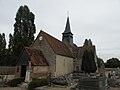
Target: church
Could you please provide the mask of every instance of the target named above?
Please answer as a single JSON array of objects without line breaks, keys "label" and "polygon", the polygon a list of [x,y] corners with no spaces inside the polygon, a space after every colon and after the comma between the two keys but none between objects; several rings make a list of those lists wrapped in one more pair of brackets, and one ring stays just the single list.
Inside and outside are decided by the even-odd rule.
[{"label": "church", "polygon": [[95,61],[96,59],[96,52],[95,45],[92,45],[91,40],[88,40],[88,43],[89,44],[78,47],[73,41],[73,34],[71,31],[69,17],[67,17],[67,20],[64,32],[62,34],[62,40],[59,40],[54,37],[46,32],[41,30],[38,35],[34,41],[29,47],[25,47],[23,51],[22,51],[20,55],[17,63],[16,68],[15,76],[18,77],[25,77],[26,73],[26,72],[30,67],[32,77],[34,78],[51,77],[51,78],[56,77],[64,76],[65,75],[70,74],[73,72],[81,72],[82,57],[84,52],[87,48],[88,51],[89,49],[93,51],[95,55]]}]

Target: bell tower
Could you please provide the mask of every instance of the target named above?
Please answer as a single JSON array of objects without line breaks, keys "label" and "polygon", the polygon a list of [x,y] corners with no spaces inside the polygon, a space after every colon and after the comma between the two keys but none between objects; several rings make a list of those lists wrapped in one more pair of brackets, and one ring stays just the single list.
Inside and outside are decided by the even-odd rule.
[{"label": "bell tower", "polygon": [[69,17],[67,17],[67,20],[65,30],[62,34],[63,36],[62,35],[62,40],[65,44],[66,43],[70,45],[73,45],[73,35],[71,31],[69,19]]}]

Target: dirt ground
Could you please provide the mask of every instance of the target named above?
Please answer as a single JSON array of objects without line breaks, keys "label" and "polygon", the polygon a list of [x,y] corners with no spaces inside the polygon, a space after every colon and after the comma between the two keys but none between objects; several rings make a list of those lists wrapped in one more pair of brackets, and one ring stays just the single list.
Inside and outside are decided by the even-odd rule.
[{"label": "dirt ground", "polygon": [[110,88],[110,90],[120,90],[120,88]]},{"label": "dirt ground", "polygon": [[27,89],[16,87],[3,87],[5,88],[0,88],[0,90],[27,90]]},{"label": "dirt ground", "polygon": [[[7,87],[3,88],[0,88],[0,90],[27,90],[27,89],[16,87]],[[70,87],[63,87],[65,88],[61,87],[59,88],[57,87],[53,88],[48,88],[45,90],[70,90]],[[109,90],[120,90],[120,88],[112,88]]]}]

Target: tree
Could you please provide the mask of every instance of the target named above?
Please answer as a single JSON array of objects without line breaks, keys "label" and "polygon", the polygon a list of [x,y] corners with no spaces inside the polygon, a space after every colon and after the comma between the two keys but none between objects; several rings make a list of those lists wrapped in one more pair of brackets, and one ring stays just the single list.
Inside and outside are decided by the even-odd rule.
[{"label": "tree", "polygon": [[117,58],[110,58],[110,60],[109,58],[105,64],[105,67],[108,68],[115,68],[120,67],[120,60]]},{"label": "tree", "polygon": [[89,42],[88,45],[92,46],[93,45],[91,39],[89,39],[88,42]]},{"label": "tree", "polygon": [[0,64],[1,66],[5,65],[6,57],[6,45],[5,34],[3,33],[1,34],[0,35]]},{"label": "tree", "polygon": [[89,39],[85,39],[84,45],[82,46],[92,46],[93,45],[91,39],[87,40]]},{"label": "tree", "polygon": [[102,58],[97,58],[97,63],[99,68],[102,66],[104,66],[104,62]]},{"label": "tree", "polygon": [[88,46],[88,41],[89,40],[85,39],[84,46]]},{"label": "tree", "polygon": [[90,69],[89,71],[90,67],[89,69],[89,62],[88,64],[89,60],[88,57],[89,59],[88,55],[88,51],[86,50],[85,49],[82,59],[82,63],[81,70],[85,72],[85,73],[89,73]]},{"label": "tree", "polygon": [[7,60],[6,65],[10,66],[8,65],[14,65],[15,63],[14,59],[15,61],[15,57],[13,53],[13,36],[10,32],[9,37],[9,43],[6,55]]},{"label": "tree", "polygon": [[89,60],[90,58],[89,62],[90,60],[90,72],[94,73],[95,71],[96,73],[97,68],[95,60],[95,56],[92,50],[90,50],[88,56],[89,54]]},{"label": "tree", "polygon": [[9,34],[9,42],[8,49],[9,55],[12,55],[13,49],[13,38],[12,34]]},{"label": "tree", "polygon": [[92,71],[92,73],[96,72],[97,68],[95,60],[95,57],[93,51],[91,50],[87,51],[89,50],[85,50],[82,58],[82,63],[81,70],[85,72],[86,73],[91,73]]},{"label": "tree", "polygon": [[10,34],[9,49],[9,53],[11,53],[12,61],[14,58],[14,62],[13,65],[15,65],[15,63],[23,48],[30,45],[33,41],[34,39],[34,35],[36,31],[35,25],[34,22],[35,17],[33,13],[32,12],[31,13],[29,9],[26,5],[24,6],[20,6],[20,7],[17,12],[15,20],[14,29],[14,34],[12,35]]}]

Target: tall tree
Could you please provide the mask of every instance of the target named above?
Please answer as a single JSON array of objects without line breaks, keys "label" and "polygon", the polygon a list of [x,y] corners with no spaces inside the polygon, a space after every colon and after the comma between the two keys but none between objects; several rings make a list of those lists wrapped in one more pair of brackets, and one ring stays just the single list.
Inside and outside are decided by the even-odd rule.
[{"label": "tall tree", "polygon": [[85,39],[83,47],[84,46],[92,46],[93,45],[91,39]]},{"label": "tall tree", "polygon": [[86,73],[91,73],[92,71],[92,73],[96,72],[97,68],[95,60],[95,58],[94,54],[92,50],[85,50],[82,58],[82,63],[81,70],[85,72]]},{"label": "tall tree", "polygon": [[[24,6],[20,6],[20,7],[17,12],[15,20],[14,29],[14,34],[9,36],[12,38],[9,40],[12,40],[8,42],[10,42],[9,45],[9,49],[12,49],[10,50],[9,51],[13,50],[11,51],[13,51],[12,54],[12,58],[13,56],[15,61],[16,61],[23,48],[26,46],[28,46],[32,43],[34,39],[34,35],[36,31],[36,30],[34,22],[35,17],[33,13],[32,12],[31,13],[29,9],[26,5]],[[15,65],[15,64],[16,63],[12,64]]]},{"label": "tall tree", "polygon": [[82,63],[81,70],[85,72],[85,73],[89,73],[90,69],[89,65],[88,61],[89,62],[88,52],[89,51],[85,50],[82,58]]},{"label": "tall tree", "polygon": [[15,61],[15,55],[13,53],[13,36],[10,32],[9,37],[9,43],[7,51],[7,56],[6,54],[7,60],[6,64],[7,62],[7,65],[14,65],[15,63],[14,59]]},{"label": "tall tree", "polygon": [[88,46],[88,39],[85,39],[84,46]]},{"label": "tall tree", "polygon": [[104,62],[102,58],[98,58],[97,56],[97,63],[99,68],[102,66],[104,66]]},{"label": "tall tree", "polygon": [[88,45],[92,46],[93,45],[91,39],[89,39],[88,42],[89,42]]},{"label": "tall tree", "polygon": [[89,53],[90,65],[90,72],[94,73],[95,71],[96,73],[97,68],[95,60],[95,56],[92,50],[90,50]]},{"label": "tall tree", "polygon": [[6,64],[5,60],[6,62],[6,45],[5,34],[3,33],[1,34],[0,35],[0,65],[2,65],[2,66]]}]

